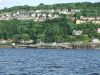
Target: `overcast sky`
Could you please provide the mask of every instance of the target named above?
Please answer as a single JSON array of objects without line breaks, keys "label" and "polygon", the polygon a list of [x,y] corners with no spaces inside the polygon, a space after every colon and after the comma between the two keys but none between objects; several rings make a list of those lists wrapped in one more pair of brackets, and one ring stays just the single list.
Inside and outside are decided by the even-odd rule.
[{"label": "overcast sky", "polygon": [[35,6],[41,3],[47,4],[51,4],[62,3],[71,3],[75,2],[73,3],[78,2],[100,2],[100,0],[0,0],[0,9],[4,8],[5,7],[9,7],[21,5],[26,5]]}]

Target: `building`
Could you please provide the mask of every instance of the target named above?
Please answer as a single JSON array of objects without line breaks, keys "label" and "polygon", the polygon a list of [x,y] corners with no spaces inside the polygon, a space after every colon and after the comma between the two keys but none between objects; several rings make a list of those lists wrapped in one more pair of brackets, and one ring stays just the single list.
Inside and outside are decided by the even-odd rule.
[{"label": "building", "polygon": [[87,17],[81,16],[79,20],[76,20],[76,24],[88,23],[89,22],[96,24],[100,24],[100,17]]},{"label": "building", "polygon": [[97,44],[95,43],[100,43],[100,40],[96,38],[94,40],[93,38],[91,42]]},{"label": "building", "polygon": [[82,35],[83,31],[79,30],[73,30],[72,34],[75,35]]},{"label": "building", "polygon": [[100,33],[100,28],[98,28],[97,31],[97,33]]}]

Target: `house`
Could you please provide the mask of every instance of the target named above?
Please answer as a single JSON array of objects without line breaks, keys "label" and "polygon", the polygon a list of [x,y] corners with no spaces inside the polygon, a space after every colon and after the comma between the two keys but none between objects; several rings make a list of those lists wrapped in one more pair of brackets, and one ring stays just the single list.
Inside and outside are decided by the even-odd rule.
[{"label": "house", "polygon": [[46,15],[48,16],[47,19],[53,19],[53,15],[51,14]]},{"label": "house", "polygon": [[60,11],[59,14],[71,15],[72,13],[72,15],[76,13],[75,12],[67,11]]},{"label": "house", "polygon": [[12,13],[12,17],[15,18],[18,16],[17,13],[13,12],[15,13]]},{"label": "house", "polygon": [[80,16],[80,19],[83,20],[89,21],[96,20],[96,17],[88,17]]},{"label": "house", "polygon": [[100,43],[100,40],[96,38],[94,40],[93,38],[91,42],[94,43]]},{"label": "house", "polygon": [[100,33],[100,28],[98,28],[97,31],[97,33]]},{"label": "house", "polygon": [[54,9],[51,9],[50,12],[53,13],[55,12]]},{"label": "house", "polygon": [[92,21],[92,23],[96,24],[100,24],[100,20],[98,21]]},{"label": "house", "polygon": [[42,14],[42,17],[46,17],[47,15],[46,14]]},{"label": "house", "polygon": [[59,18],[59,15],[54,15],[53,18]]},{"label": "house", "polygon": [[53,17],[52,14],[48,14],[48,17]]},{"label": "house", "polygon": [[78,12],[80,12],[80,9],[63,9],[59,11],[58,10],[59,14],[64,14],[69,15],[73,14],[72,15]]},{"label": "house", "polygon": [[9,16],[3,15],[0,19],[1,20],[9,20],[13,19],[13,18]]},{"label": "house", "polygon": [[78,9],[71,9],[72,12],[80,12],[82,10]]},{"label": "house", "polygon": [[31,13],[31,17],[36,17],[36,13]]},{"label": "house", "polygon": [[75,35],[82,35],[83,31],[79,30],[73,30],[72,34]]},{"label": "house", "polygon": [[27,19],[25,20],[31,19],[30,14],[25,11],[22,11],[18,13],[17,19],[20,20],[24,20]]},{"label": "house", "polygon": [[76,24],[86,23],[90,22],[96,24],[100,24],[100,17],[88,17],[80,16],[80,19],[78,20],[76,20]]}]

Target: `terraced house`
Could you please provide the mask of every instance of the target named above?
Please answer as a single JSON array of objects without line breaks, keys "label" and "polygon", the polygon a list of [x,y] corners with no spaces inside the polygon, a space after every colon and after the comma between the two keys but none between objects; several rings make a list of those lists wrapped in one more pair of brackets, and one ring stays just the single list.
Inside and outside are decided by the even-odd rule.
[{"label": "terraced house", "polygon": [[76,20],[76,24],[88,23],[89,22],[96,24],[100,24],[100,17],[99,16],[95,17],[88,17],[80,16],[80,19],[78,20]]}]

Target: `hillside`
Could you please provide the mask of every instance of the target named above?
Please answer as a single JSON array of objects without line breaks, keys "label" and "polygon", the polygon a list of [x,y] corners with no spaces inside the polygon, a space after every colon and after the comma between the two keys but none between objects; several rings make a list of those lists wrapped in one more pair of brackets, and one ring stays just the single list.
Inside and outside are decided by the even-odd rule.
[{"label": "hillside", "polygon": [[100,3],[90,3],[87,2],[83,3],[74,3],[60,4],[48,5],[40,4],[40,5],[36,7],[30,6],[24,5],[26,6],[15,6],[17,7],[6,8],[2,10],[0,10],[0,39],[3,39],[8,40],[8,39],[12,40],[17,43],[22,43],[23,39],[25,41],[32,39],[34,43],[41,42],[48,42],[46,43],[55,42],[71,42],[82,41],[86,43],[91,41],[93,38],[97,38],[100,39],[100,10],[99,12],[100,7]]}]

